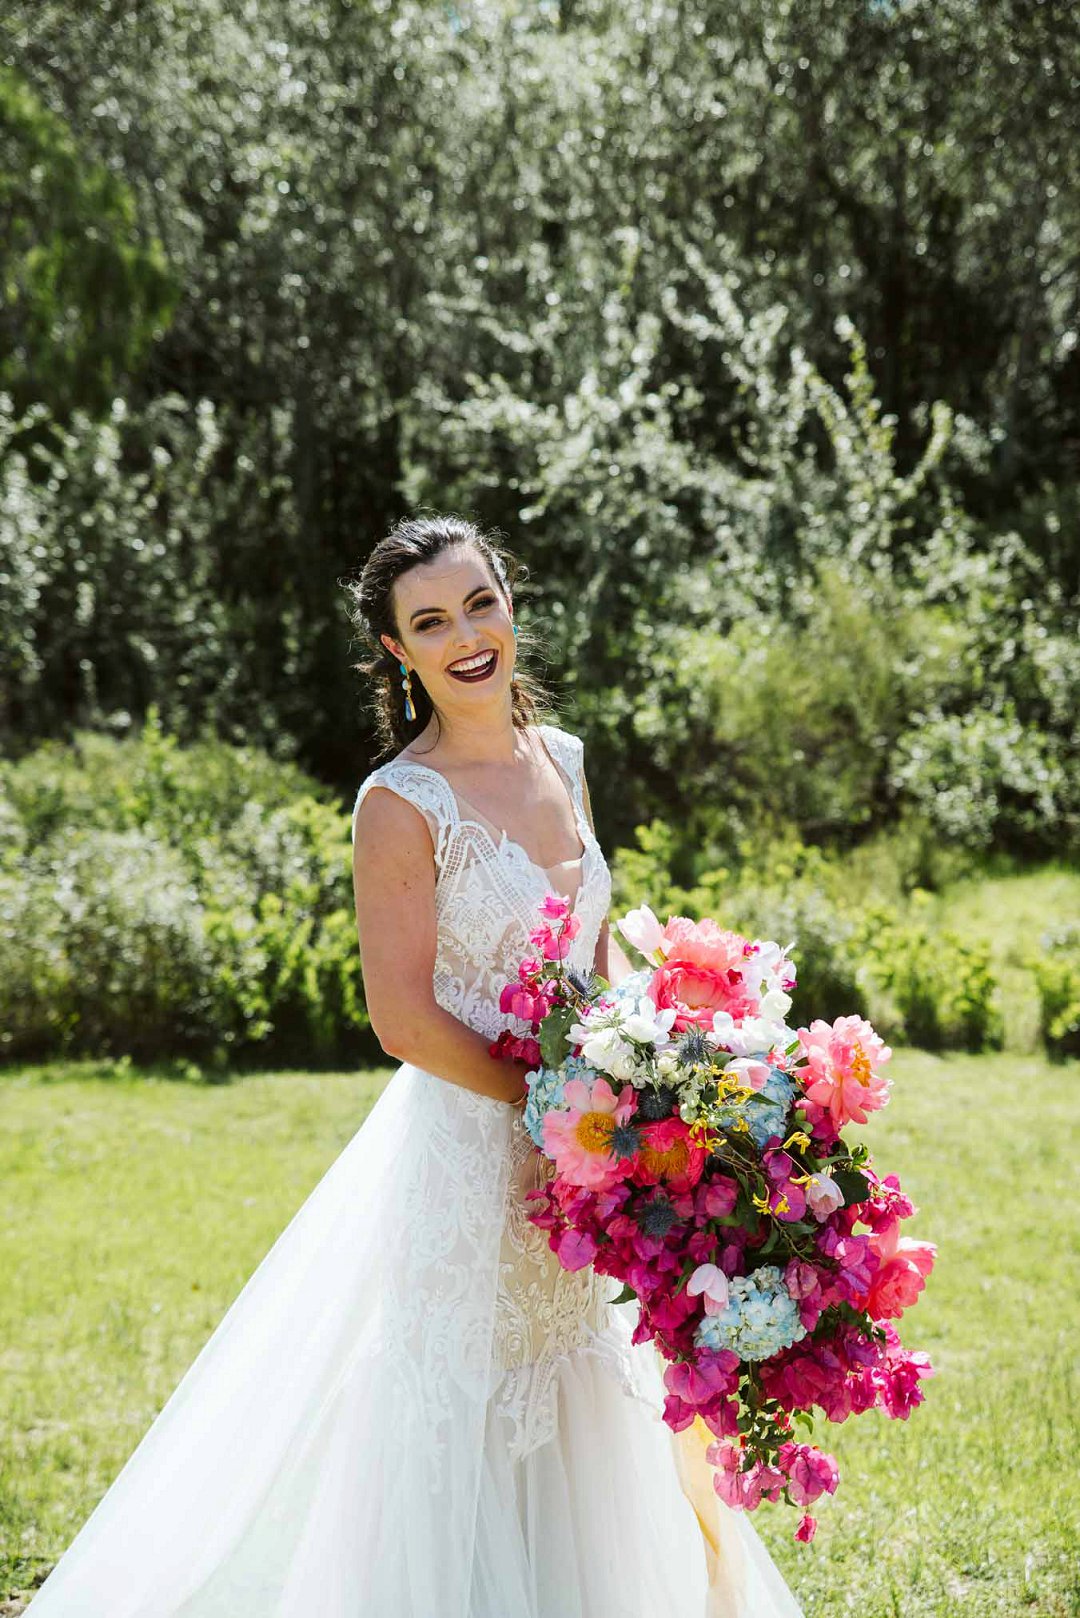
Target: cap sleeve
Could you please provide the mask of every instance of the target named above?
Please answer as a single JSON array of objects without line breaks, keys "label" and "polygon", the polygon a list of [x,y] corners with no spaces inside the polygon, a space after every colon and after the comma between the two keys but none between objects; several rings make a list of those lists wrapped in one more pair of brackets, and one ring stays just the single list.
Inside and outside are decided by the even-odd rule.
[{"label": "cap sleeve", "polygon": [[380,786],[390,789],[409,802],[423,814],[432,838],[437,864],[441,864],[442,853],[449,830],[457,815],[453,794],[447,782],[436,772],[414,764],[391,761],[370,773],[359,786],[352,813],[351,840],[355,845],[358,811],[366,795],[373,787]]}]

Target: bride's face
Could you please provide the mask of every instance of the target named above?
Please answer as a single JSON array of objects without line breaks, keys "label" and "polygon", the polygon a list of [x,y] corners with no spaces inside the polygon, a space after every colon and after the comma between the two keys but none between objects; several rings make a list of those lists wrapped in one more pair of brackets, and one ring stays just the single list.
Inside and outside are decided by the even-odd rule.
[{"label": "bride's face", "polygon": [[[405,571],[393,584],[393,597],[400,641],[384,633],[382,643],[419,677],[436,707],[443,712],[475,713],[487,707],[496,708],[505,703],[515,663],[516,650],[511,606],[481,555],[469,546],[450,549]],[[475,668],[460,668],[463,663],[482,658],[485,662]]]}]

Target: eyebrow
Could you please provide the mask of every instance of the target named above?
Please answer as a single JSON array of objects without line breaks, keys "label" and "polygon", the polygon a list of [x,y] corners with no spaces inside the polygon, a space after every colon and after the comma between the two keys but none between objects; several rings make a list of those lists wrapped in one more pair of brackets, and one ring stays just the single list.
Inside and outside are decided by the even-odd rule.
[{"label": "eyebrow", "polygon": [[[463,604],[467,604],[474,596],[485,591],[489,591],[492,587],[487,584],[481,584],[469,591],[463,599]],[[438,607],[416,609],[410,616],[410,624],[418,617],[426,613],[437,613],[444,609]]]}]

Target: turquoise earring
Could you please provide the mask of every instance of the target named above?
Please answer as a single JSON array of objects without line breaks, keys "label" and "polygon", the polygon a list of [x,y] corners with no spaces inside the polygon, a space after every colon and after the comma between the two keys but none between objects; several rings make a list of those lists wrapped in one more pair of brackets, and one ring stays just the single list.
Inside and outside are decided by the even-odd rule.
[{"label": "turquoise earring", "polygon": [[517,636],[518,632],[518,627],[515,622],[512,626],[514,635]]},{"label": "turquoise earring", "polygon": [[404,699],[404,712],[406,720],[411,721],[416,719],[416,712],[411,693],[411,677],[404,662],[399,662],[399,666],[404,677],[401,682],[405,694]]}]

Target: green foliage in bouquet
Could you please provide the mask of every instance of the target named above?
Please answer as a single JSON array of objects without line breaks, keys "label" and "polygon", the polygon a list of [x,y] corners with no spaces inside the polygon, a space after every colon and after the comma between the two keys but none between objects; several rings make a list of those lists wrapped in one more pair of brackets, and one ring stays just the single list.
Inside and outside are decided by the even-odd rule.
[{"label": "green foliage in bouquet", "polygon": [[0,869],[0,1058],[11,1060],[69,1054],[226,1057],[258,1054],[266,1060],[335,1061],[355,1053],[355,1036],[367,1027],[349,881],[348,820],[295,765],[277,763],[261,752],[208,741],[182,750],[152,714],[139,738],[123,741],[86,733],[67,748],[53,742],[0,769],[0,823],[7,834]]}]

